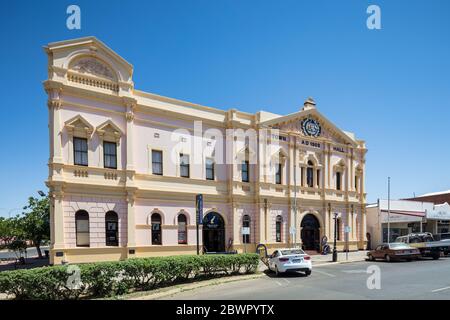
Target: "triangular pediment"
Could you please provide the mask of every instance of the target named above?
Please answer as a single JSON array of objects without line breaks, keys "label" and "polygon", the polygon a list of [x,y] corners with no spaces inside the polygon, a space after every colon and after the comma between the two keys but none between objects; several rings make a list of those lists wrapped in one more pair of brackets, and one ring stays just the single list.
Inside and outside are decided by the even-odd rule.
[{"label": "triangular pediment", "polygon": [[46,46],[45,49],[51,59],[51,65],[55,68],[55,71],[66,70],[84,75],[92,76],[95,82],[95,78],[105,79],[113,82],[132,83],[133,66],[98,39],[94,37],[81,38],[51,43]]},{"label": "triangular pediment", "polygon": [[66,127],[74,129],[76,128],[85,130],[93,132],[93,126],[85,119],[80,115],[78,115],[66,121],[65,124]]},{"label": "triangular pediment", "polygon": [[118,140],[122,135],[122,132],[118,126],[114,124],[111,120],[107,120],[96,128],[97,133],[105,138],[109,138],[114,140]]},{"label": "triangular pediment", "polygon": [[341,144],[349,144],[357,147],[357,141],[348,134],[340,129],[314,108],[303,110],[285,116],[277,117],[261,123],[261,125],[281,130],[282,131],[293,132],[301,135],[307,137],[325,138]]}]

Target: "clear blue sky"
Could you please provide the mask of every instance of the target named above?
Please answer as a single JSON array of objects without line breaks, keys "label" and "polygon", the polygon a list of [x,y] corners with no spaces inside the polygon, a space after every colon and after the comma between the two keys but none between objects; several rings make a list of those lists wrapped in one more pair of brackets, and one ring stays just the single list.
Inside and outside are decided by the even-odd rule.
[{"label": "clear blue sky", "polygon": [[[142,90],[224,109],[235,108],[250,112],[265,110],[283,114],[297,111],[308,96],[314,97],[319,110],[344,130],[355,132],[368,145],[366,186],[370,202],[387,196],[386,177],[392,176],[392,198],[405,197],[428,192],[450,189],[449,147],[450,93],[450,0],[387,1],[374,0],[310,1],[191,0],[175,1],[109,1],[4,1],[0,15],[0,31],[3,42],[0,56],[2,75],[0,79],[4,137],[0,161],[0,215],[7,215],[9,210],[23,206],[28,196],[46,188],[44,182],[47,177],[48,141],[46,96],[41,83],[47,76],[47,62],[42,46],[50,42],[90,35],[96,36],[135,66],[134,80],[136,87]],[[382,12],[382,30],[368,30],[366,26],[366,9],[370,3],[380,5]],[[66,7],[71,4],[79,4],[82,12],[82,30],[66,29]]]}]

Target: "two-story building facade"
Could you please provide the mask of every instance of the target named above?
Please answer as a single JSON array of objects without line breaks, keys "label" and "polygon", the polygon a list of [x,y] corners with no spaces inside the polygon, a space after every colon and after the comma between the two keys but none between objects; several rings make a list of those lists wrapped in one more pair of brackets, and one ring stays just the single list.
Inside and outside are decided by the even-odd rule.
[{"label": "two-story building facade", "polygon": [[309,98],[298,111],[286,116],[262,111],[252,114],[232,109],[225,111],[136,90],[132,79],[133,66],[94,37],[49,43],[45,48],[48,58],[48,79],[43,83],[48,96],[50,152],[48,186],[51,199],[51,263],[115,260],[137,257],[196,253],[196,229],[195,196],[202,193],[204,201],[203,223],[200,227],[199,240],[202,251],[253,251],[258,243],[262,243],[271,248],[301,245],[307,250],[319,250],[321,240],[325,235],[330,242],[334,236],[334,215],[338,212],[337,229],[338,249],[343,250],[346,242],[350,250],[363,249],[366,241],[365,182],[365,142],[338,128],[318,111],[314,101]]}]

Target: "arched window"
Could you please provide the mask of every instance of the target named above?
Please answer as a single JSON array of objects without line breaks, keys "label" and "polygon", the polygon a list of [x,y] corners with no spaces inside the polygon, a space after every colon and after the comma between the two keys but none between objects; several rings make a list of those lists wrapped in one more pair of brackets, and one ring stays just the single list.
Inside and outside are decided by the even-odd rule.
[{"label": "arched window", "polygon": [[313,187],[314,181],[313,174],[314,176],[314,168],[313,170],[314,164],[311,162],[313,161],[308,161],[307,174],[307,186],[311,188]]},{"label": "arched window", "polygon": [[[243,228],[244,228],[248,228],[245,230],[243,229],[243,239],[243,243],[250,243],[250,222],[251,220],[249,215],[244,215],[243,217],[242,224]],[[249,233],[244,233],[244,231],[249,231],[247,232]]]},{"label": "arched window", "polygon": [[160,214],[156,213],[153,213],[151,217],[151,225],[152,233],[151,235],[152,245],[161,245],[162,243],[161,224],[161,218]]},{"label": "arched window", "polygon": [[76,246],[79,247],[89,247],[90,243],[89,228],[89,213],[84,210],[80,210],[76,212],[75,216],[76,238]]},{"label": "arched window", "polygon": [[105,218],[105,228],[106,246],[118,246],[119,244],[118,222],[118,217],[117,213],[113,211],[110,211],[106,213]]},{"label": "arched window", "polygon": [[276,242],[282,242],[282,216],[278,215],[276,218]]},{"label": "arched window", "polygon": [[187,219],[185,215],[183,214],[179,214],[178,217],[178,243],[181,244],[187,244]]}]

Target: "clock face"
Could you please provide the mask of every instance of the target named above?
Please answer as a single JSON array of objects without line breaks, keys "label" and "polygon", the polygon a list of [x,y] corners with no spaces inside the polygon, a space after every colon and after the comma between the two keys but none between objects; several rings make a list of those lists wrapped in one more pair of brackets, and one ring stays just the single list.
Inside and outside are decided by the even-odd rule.
[{"label": "clock face", "polygon": [[308,136],[317,137],[321,134],[321,127],[318,121],[314,119],[310,118],[306,118],[308,119],[304,119],[301,123],[301,127],[304,134]]}]

